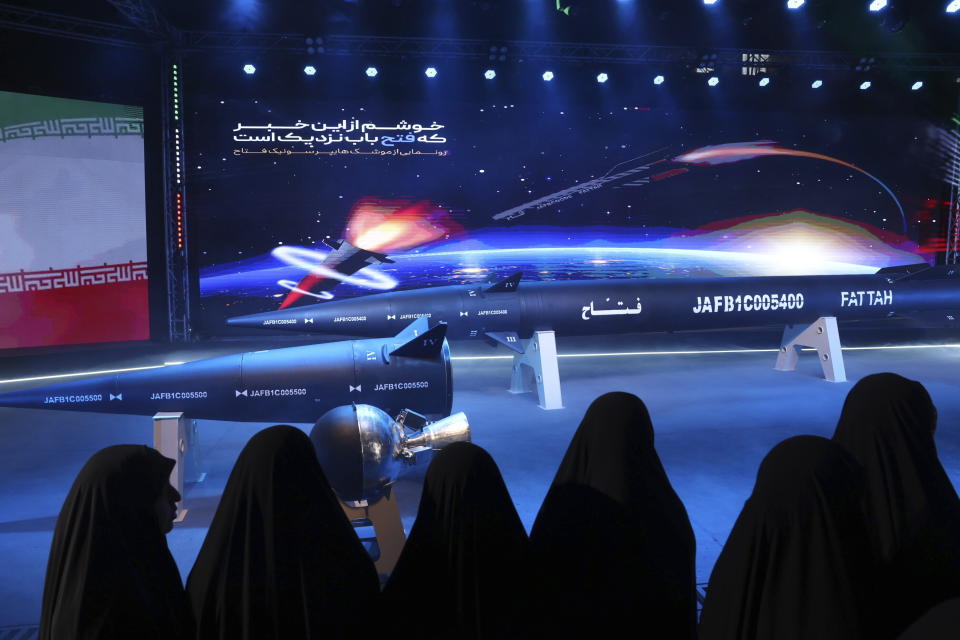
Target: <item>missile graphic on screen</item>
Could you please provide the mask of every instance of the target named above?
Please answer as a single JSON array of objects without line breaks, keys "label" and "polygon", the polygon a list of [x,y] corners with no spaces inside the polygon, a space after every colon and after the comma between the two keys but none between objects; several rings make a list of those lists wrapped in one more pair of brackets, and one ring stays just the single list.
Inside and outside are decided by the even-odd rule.
[{"label": "missile graphic on screen", "polygon": [[356,403],[377,406],[393,417],[408,408],[431,417],[448,417],[452,403],[451,369],[444,323],[430,328],[425,319],[410,323],[391,338],[338,342],[237,354],[159,368],[70,381],[0,394],[0,406],[143,415],[166,411],[182,411],[190,418],[254,422],[313,422],[332,408]]},{"label": "missile graphic on screen", "polygon": [[304,296],[315,297],[315,292],[328,290],[338,285],[342,280],[342,276],[350,276],[369,265],[389,263],[395,263],[386,254],[366,250],[355,246],[344,239],[334,240],[325,239],[322,243],[333,249],[316,269],[305,276],[290,291],[282,302],[279,308],[284,309],[293,305]]},{"label": "missile graphic on screen", "polygon": [[650,183],[651,179],[657,181],[683,173],[686,169],[665,171],[653,176],[648,175],[653,167],[668,161],[668,157],[651,158],[663,152],[666,147],[617,164],[603,175],[546,195],[500,212],[492,216],[494,220],[508,220],[517,218],[531,211],[545,208],[572,198],[578,195],[582,195],[619,181],[623,186],[642,186]]},{"label": "missile graphic on screen", "polygon": [[811,323],[826,315],[845,320],[911,316],[949,323],[960,317],[960,283],[957,267],[920,264],[880,269],[877,273],[864,275],[588,280],[521,283],[520,271],[492,285],[457,285],[392,292],[286,310],[228,318],[228,325],[360,336],[388,333],[411,318],[427,318],[431,323],[446,322],[450,339],[481,338],[523,353],[522,340],[538,330],[553,330],[559,335],[589,335],[709,329]]}]

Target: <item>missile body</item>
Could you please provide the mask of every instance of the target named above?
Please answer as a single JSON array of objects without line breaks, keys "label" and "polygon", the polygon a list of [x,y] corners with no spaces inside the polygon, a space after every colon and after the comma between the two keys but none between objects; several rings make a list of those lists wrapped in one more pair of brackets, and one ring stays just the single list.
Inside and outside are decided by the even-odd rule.
[{"label": "missile body", "polygon": [[449,338],[486,338],[521,352],[518,339],[529,337],[535,330],[554,330],[560,335],[593,335],[812,323],[820,316],[834,316],[841,320],[868,319],[925,313],[950,321],[960,313],[960,280],[954,267],[911,266],[886,268],[869,275],[588,280],[520,283],[520,272],[491,285],[458,285],[376,294],[354,299],[230,318],[230,325],[360,336],[389,334],[412,317],[447,322]]},{"label": "missile body", "polygon": [[392,416],[407,408],[435,417],[448,417],[453,402],[449,348],[444,337],[446,326],[441,324],[430,329],[425,321],[414,322],[391,338],[339,342],[237,354],[154,369],[83,379],[0,394],[0,406],[127,414],[152,415],[161,411],[183,411],[189,418],[257,422],[313,422],[332,408],[357,402],[377,406]]}]

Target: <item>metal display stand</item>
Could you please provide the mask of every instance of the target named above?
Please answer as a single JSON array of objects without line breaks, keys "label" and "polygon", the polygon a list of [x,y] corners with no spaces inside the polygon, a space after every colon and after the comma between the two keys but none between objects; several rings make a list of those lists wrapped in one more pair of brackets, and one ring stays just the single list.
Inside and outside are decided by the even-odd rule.
[{"label": "metal display stand", "polygon": [[801,346],[815,349],[818,355],[825,379],[832,382],[846,382],[846,377],[836,317],[819,317],[814,323],[805,327],[801,325],[789,325],[785,327],[775,369],[782,371],[792,371],[796,369]]},{"label": "metal display stand", "polygon": [[183,499],[185,482],[201,482],[205,475],[199,471],[199,464],[197,448],[197,429],[195,421],[186,418],[182,412],[160,412],[153,416],[153,447],[166,457],[174,459],[176,463],[170,477],[170,484],[182,495],[178,507],[176,522],[182,522],[187,513]]},{"label": "metal display stand", "polygon": [[536,331],[532,338],[523,342],[524,353],[514,355],[510,389],[510,393],[524,393],[534,390],[529,382],[529,375],[526,369],[532,370],[538,396],[538,406],[545,410],[563,409],[555,336],[554,331]]},{"label": "metal display stand", "polygon": [[342,508],[354,527],[372,526],[379,553],[374,562],[379,575],[388,575],[393,571],[405,543],[405,535],[395,492],[390,491],[387,495],[371,505],[365,501],[341,503]]}]

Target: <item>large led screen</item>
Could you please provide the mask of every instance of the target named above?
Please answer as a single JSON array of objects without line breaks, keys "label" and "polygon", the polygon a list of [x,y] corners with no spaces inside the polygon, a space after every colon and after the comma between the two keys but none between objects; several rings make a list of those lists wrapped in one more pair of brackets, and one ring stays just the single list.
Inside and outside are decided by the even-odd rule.
[{"label": "large led screen", "polygon": [[0,92],[0,348],[10,348],[149,339],[145,211],[143,111],[138,107],[5,92]]},{"label": "large led screen", "polygon": [[[189,182],[192,212],[198,225],[201,303],[207,332],[218,333],[226,317],[385,291],[481,281],[522,271],[526,280],[603,278],[870,273],[881,267],[933,260],[942,243],[943,171],[934,151],[940,133],[936,124],[914,116],[722,110],[694,111],[620,103],[603,108],[535,100],[464,103],[453,99],[416,102],[281,99],[274,96],[237,99],[196,97]],[[328,268],[329,242],[343,240],[391,259],[347,275]]]}]

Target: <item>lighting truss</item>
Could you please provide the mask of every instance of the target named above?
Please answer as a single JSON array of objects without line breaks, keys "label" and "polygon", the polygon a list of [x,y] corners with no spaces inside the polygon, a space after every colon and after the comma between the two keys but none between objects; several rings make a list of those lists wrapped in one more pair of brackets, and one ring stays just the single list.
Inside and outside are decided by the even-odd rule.
[{"label": "lighting truss", "polygon": [[133,25],[142,31],[156,38],[176,37],[177,31],[156,9],[148,0],[106,0],[113,6]]},{"label": "lighting truss", "polygon": [[144,33],[136,27],[81,18],[64,16],[59,14],[11,5],[0,4],[0,26],[10,29],[95,43],[126,47],[142,47],[145,43]]},{"label": "lighting truss", "polygon": [[[178,54],[193,51],[256,51],[303,55],[304,33],[256,33],[177,30],[170,25],[144,0],[110,0],[135,26],[115,24],[0,4],[0,25],[12,29],[120,46],[144,46],[149,41],[165,40]],[[508,47],[511,60],[550,63],[575,62],[600,62],[611,64],[697,65],[703,52],[689,47],[594,43],[573,43],[530,41],[496,41],[496,47]],[[489,60],[491,40],[471,39],[328,35],[324,39],[325,55],[346,56],[429,58],[433,60]],[[713,67],[744,67],[744,61],[770,56],[762,65],[767,68],[796,67],[810,69],[846,71],[854,67],[862,55],[842,52],[753,50],[732,48],[711,50],[718,57],[710,62]],[[871,55],[876,59],[875,68],[904,69],[919,71],[960,71],[960,53],[885,53]]]}]

